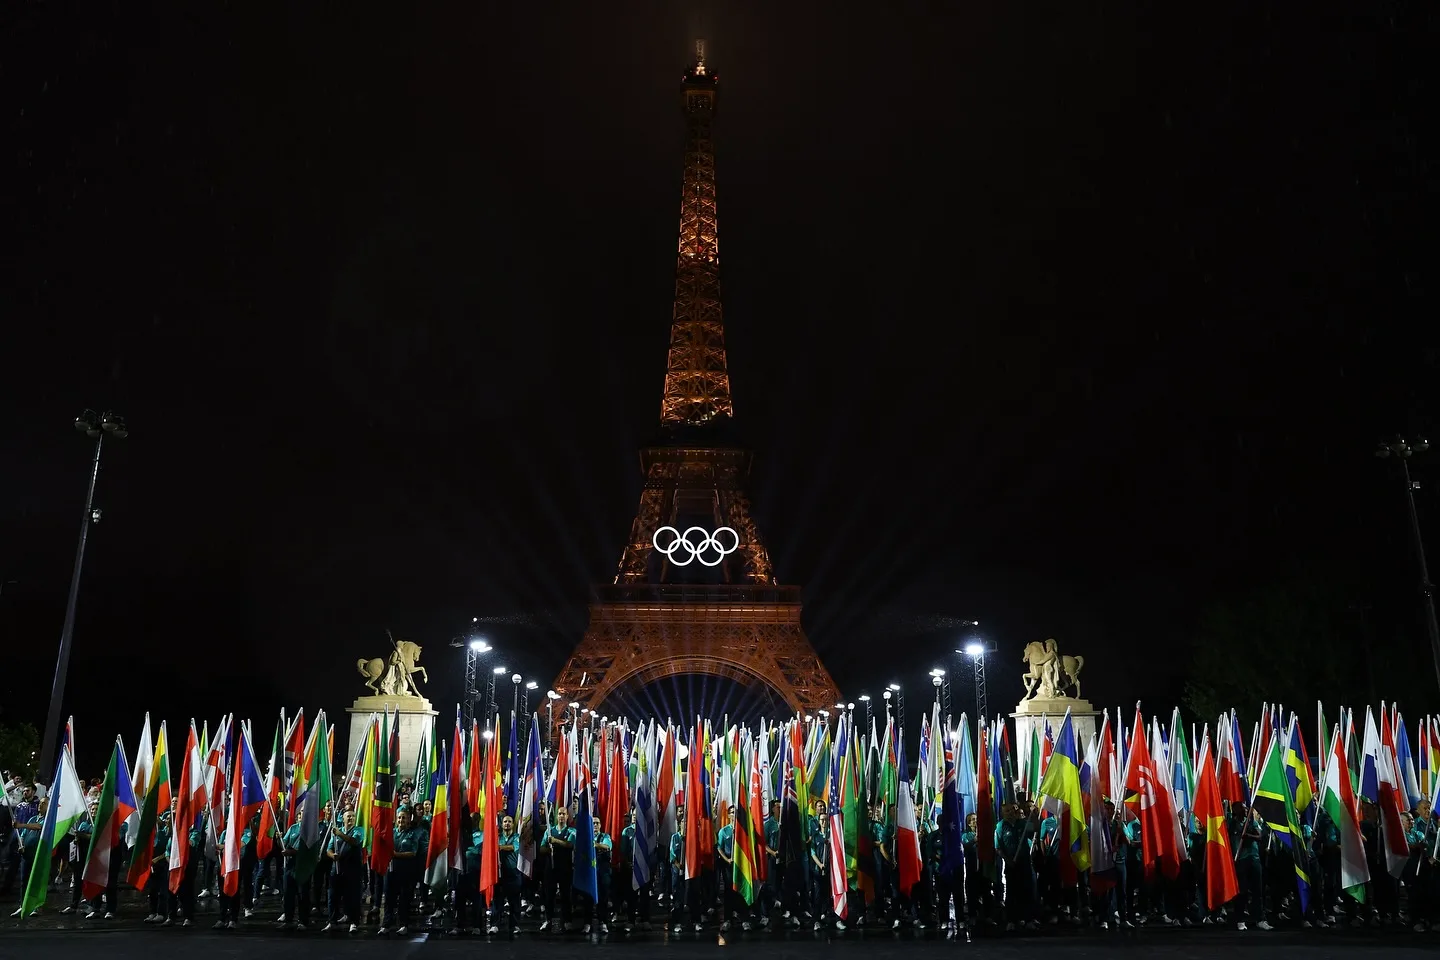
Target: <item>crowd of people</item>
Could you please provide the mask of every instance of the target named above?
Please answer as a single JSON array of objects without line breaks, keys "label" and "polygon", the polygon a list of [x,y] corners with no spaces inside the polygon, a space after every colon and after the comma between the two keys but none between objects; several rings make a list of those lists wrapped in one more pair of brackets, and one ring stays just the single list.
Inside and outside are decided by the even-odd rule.
[{"label": "crowd of people", "polygon": [[[45,909],[94,921],[140,919],[146,924],[231,930],[248,923],[339,933],[406,934],[423,930],[459,935],[580,934],[598,936],[669,928],[670,933],[861,929],[932,931],[951,937],[959,931],[1033,931],[1052,926],[1114,930],[1143,926],[1227,926],[1232,929],[1408,926],[1421,933],[1440,920],[1440,877],[1434,857],[1436,823],[1427,800],[1404,816],[1411,857],[1398,881],[1386,871],[1374,804],[1362,800],[1361,826],[1371,878],[1361,896],[1339,889],[1340,838],[1322,809],[1298,846],[1276,843],[1263,817],[1242,802],[1229,803],[1227,825],[1240,895],[1217,909],[1207,908],[1204,887],[1206,827],[1192,816],[1180,818],[1191,849],[1177,876],[1149,875],[1139,866],[1139,822],[1126,808],[1104,801],[1115,865],[1088,871],[1069,870],[1056,813],[1021,796],[1004,804],[994,831],[995,865],[980,863],[976,814],[965,818],[962,861],[945,869],[939,825],[928,816],[919,822],[922,874],[906,896],[897,884],[895,831],[878,803],[867,809],[870,863],[839,917],[828,872],[830,819],[817,799],[808,814],[806,857],[788,857],[780,840],[781,802],[773,801],[763,822],[764,858],[757,894],[750,903],[737,892],[734,810],[713,835],[713,860],[687,878],[684,807],[654,877],[643,885],[632,882],[633,809],[620,836],[594,833],[595,895],[575,888],[575,808],[544,803],[539,857],[530,877],[517,868],[521,831],[532,828],[528,817],[497,816],[498,836],[488,839],[466,813],[462,830],[463,863],[436,876],[424,868],[432,805],[403,783],[393,831],[393,854],[384,874],[369,869],[352,799],[342,795],[337,823],[326,808],[325,866],[300,883],[296,869],[302,813],[273,827],[274,842],[266,857],[257,856],[260,817],[253,818],[242,834],[242,881],[233,896],[226,896],[217,872],[219,857],[202,819],[192,825],[187,840],[193,853],[173,894],[165,862],[172,849],[170,813],[162,813],[154,836],[149,880],[141,891],[126,887],[128,847],[121,832],[103,892],[84,900],[81,875],[92,822],[80,821],[49,863],[35,862],[36,842],[48,803],[42,787],[12,779],[0,808],[0,898],[11,898],[33,870],[46,870],[55,895]],[[497,844],[500,881],[487,901],[478,886],[485,844]],[[1311,893],[1303,908],[1296,883],[1296,858]],[[88,786],[92,815],[101,790],[98,779]]]}]

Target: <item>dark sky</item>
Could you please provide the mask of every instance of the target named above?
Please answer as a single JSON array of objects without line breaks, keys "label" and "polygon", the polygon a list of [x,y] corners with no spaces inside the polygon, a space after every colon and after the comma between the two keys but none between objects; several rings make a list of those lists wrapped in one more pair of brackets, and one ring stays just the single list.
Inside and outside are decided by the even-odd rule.
[{"label": "dark sky", "polygon": [[[106,453],[81,599],[70,693],[82,743],[133,737],[144,708],[173,719],[253,713],[264,741],[277,705],[342,708],[361,690],[353,661],[385,653],[384,628],[421,642],[441,712],[458,696],[460,655],[444,646],[478,616],[510,666],[547,684],[584,629],[587,585],[611,578],[640,490],[635,448],[655,434],[668,329],[683,130],[677,90],[697,18],[684,3],[180,4],[23,3],[4,29],[8,213],[0,448],[0,568],[0,709],[8,717],[44,716],[90,453],[69,422],[86,405],[124,412],[134,436]],[[807,632],[849,696],[893,677],[926,702],[925,675],[974,617],[998,647],[991,698],[1018,698],[1021,645],[1048,636],[1088,658],[1086,695],[1107,705],[1149,696],[1169,712],[1199,610],[1299,566],[1367,571],[1379,615],[1417,631],[1412,563],[1397,480],[1368,454],[1384,433],[1432,429],[1436,415],[1433,129],[1424,129],[1426,35],[1435,24],[1423,4],[996,2],[867,4],[734,0],[708,12],[711,61],[723,87],[716,141],[727,335],[738,426],[756,452],[752,497],[781,580],[805,586]]]}]

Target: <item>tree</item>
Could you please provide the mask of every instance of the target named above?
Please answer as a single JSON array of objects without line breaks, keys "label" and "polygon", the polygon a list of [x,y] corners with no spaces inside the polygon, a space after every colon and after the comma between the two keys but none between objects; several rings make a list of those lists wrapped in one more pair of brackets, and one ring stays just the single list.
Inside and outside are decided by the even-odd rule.
[{"label": "tree", "polygon": [[30,783],[35,781],[35,765],[40,745],[40,738],[37,730],[31,723],[2,723],[0,727],[0,769],[10,774],[21,773]]}]

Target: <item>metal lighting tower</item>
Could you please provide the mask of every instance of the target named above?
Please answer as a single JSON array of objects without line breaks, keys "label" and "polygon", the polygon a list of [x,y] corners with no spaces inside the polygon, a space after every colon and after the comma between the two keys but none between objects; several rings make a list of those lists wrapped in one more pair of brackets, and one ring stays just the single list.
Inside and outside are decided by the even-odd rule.
[{"label": "metal lighting tower", "polygon": [[985,665],[985,660],[988,653],[995,652],[995,645],[977,639],[967,642],[965,646],[956,652],[963,654],[971,659],[974,669],[976,695],[977,717],[983,718],[988,716],[987,707]]},{"label": "metal lighting tower", "polygon": [[107,434],[117,440],[128,437],[128,429],[123,418],[109,410],[100,416],[87,408],[74,422],[75,429],[95,441],[87,493],[65,612],[50,703],[36,775],[42,775],[54,764],[74,628],[83,560],[90,524],[99,521],[101,512],[93,507],[103,442]]},{"label": "metal lighting tower", "polygon": [[450,647],[463,647],[466,651],[463,694],[462,701],[462,728],[467,734],[476,718],[476,704],[480,696],[478,682],[478,661],[486,653],[493,649],[484,638],[476,636],[465,638],[454,638],[451,642]]},{"label": "metal lighting tower", "polygon": [[1418,437],[1412,444],[1397,436],[1393,441],[1381,444],[1376,451],[1376,457],[1387,458],[1393,454],[1401,464],[1413,542],[1419,564],[1421,591],[1425,606],[1426,626],[1437,682],[1440,686],[1440,632],[1434,602],[1434,585],[1430,581],[1419,521],[1413,494],[1419,483],[1411,479],[1408,463],[1412,455],[1428,451],[1428,441]]},{"label": "metal lighting tower", "polygon": [[524,687],[520,692],[520,718],[528,720],[529,715],[529,692],[538,688],[538,682],[533,680],[525,683]]},{"label": "metal lighting tower", "polygon": [[498,677],[509,672],[507,667],[502,665],[492,668],[487,687],[486,700],[486,722],[485,729],[489,730],[492,717],[498,704],[496,698],[496,685]]},{"label": "metal lighting tower", "polygon": [[935,689],[936,702],[941,708],[942,717],[948,718],[950,711],[950,694],[948,673],[939,667],[932,669],[929,673],[932,685]]}]

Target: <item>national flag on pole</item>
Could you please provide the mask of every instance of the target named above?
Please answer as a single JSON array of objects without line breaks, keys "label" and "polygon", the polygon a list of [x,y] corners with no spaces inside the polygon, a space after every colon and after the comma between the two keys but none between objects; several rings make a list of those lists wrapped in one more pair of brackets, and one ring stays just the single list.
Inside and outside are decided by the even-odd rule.
[{"label": "national flag on pole", "polygon": [[[398,719],[392,725],[388,709],[381,723],[377,754],[375,788],[373,806],[373,845],[371,849],[371,869],[383,875],[388,869],[393,853],[393,834],[395,807],[396,777],[395,772],[399,754]],[[472,762],[478,766],[480,759],[477,755]]]},{"label": "national flag on pole", "polygon": [[1205,891],[1207,907],[1213,912],[1239,895],[1239,888],[1234,866],[1234,860],[1217,778],[1210,760],[1210,743],[1207,735],[1202,739],[1198,764],[1194,814],[1205,834],[1204,859]]},{"label": "national flag on pole", "polygon": [[651,766],[656,730],[655,723],[652,719],[647,732],[642,730],[636,744],[635,755],[636,765],[634,778],[635,826],[631,851],[632,873],[632,889],[639,891],[655,873],[657,846],[657,820],[651,784]]},{"label": "national flag on pole", "polygon": [[[83,873],[82,898],[92,899],[104,892],[109,883],[112,859],[121,843],[121,827],[136,810],[136,801],[121,741],[117,736],[95,814],[92,833]],[[115,905],[106,903],[107,909],[113,910]]]},{"label": "national flag on pole", "polygon": [[1269,737],[1269,753],[1262,758],[1256,757],[1251,759],[1259,768],[1252,805],[1253,809],[1259,812],[1274,836],[1291,852],[1297,879],[1297,885],[1302,914],[1308,909],[1310,881],[1303,856],[1294,856],[1302,849],[1303,835],[1285,767],[1282,737]]},{"label": "national flag on pole", "polygon": [[576,832],[574,851],[573,887],[589,896],[592,904],[597,901],[597,868],[594,825],[591,801],[592,786],[587,775],[577,784],[578,806],[575,826]]},{"label": "national flag on pole", "polygon": [[1402,814],[1405,803],[1404,792],[1396,760],[1393,735],[1388,715],[1382,702],[1380,711],[1382,728],[1377,753],[1377,789],[1381,831],[1388,872],[1397,880],[1403,874],[1410,855]]},{"label": "national flag on pole", "polygon": [[920,879],[922,865],[916,818],[910,783],[902,779],[898,784],[898,802],[896,806],[896,830],[895,855],[897,861],[899,889],[903,897],[910,897],[911,892]]},{"label": "national flag on pole", "polygon": [[149,773],[137,829],[128,832],[127,839],[132,848],[127,881],[134,889],[145,890],[151,871],[155,830],[160,815],[169,811],[171,796],[167,747],[166,723],[162,720],[149,769]]},{"label": "national flag on pole", "polygon": [[828,862],[833,912],[842,919],[848,914],[848,886],[845,841],[845,828],[840,800],[842,792],[841,782],[847,747],[846,741],[849,734],[845,716],[842,712],[838,723],[835,748],[836,756],[830,767],[832,773],[828,793]]},{"label": "national flag on pole", "polygon": [[1340,887],[1358,902],[1365,902],[1365,887],[1370,877],[1360,826],[1359,810],[1348,765],[1344,741],[1337,724],[1336,733],[1331,742],[1331,752],[1326,764],[1321,804],[1337,830],[1340,840]]},{"label": "national flag on pole", "polygon": [[544,776],[537,715],[532,713],[532,721],[527,744],[524,778],[521,786],[517,822],[517,828],[520,840],[517,852],[517,870],[527,877],[533,876],[535,864],[538,858],[537,845],[546,827],[542,809],[545,792]]},{"label": "national flag on pole", "polygon": [[1162,773],[1157,767],[1146,741],[1143,717],[1137,707],[1125,787],[1127,796],[1135,795],[1142,835],[1142,860],[1146,876],[1152,877],[1157,866],[1168,879],[1175,879],[1179,873],[1182,852],[1177,842],[1179,825],[1173,806],[1170,789]]},{"label": "national flag on pole", "polygon": [[[296,856],[295,875],[298,883],[307,883],[321,860],[326,842],[326,834],[321,817],[332,801],[332,779],[330,766],[327,718],[323,710],[317,714],[315,730],[319,733],[314,739],[315,747],[311,756],[304,790],[299,852]],[[398,729],[394,729],[394,747],[398,753]]]},{"label": "national flag on pole", "polygon": [[283,789],[287,796],[286,804],[287,824],[294,823],[296,806],[298,802],[301,788],[300,781],[304,773],[297,775],[297,769],[303,762],[306,742],[304,731],[304,711],[302,707],[298,712],[290,732],[284,755],[284,778]]},{"label": "national flag on pole", "polygon": [[450,818],[448,795],[449,761],[444,740],[439,743],[438,756],[444,760],[437,764],[434,773],[434,793],[432,801],[432,815],[426,855],[426,870],[425,877],[427,885],[438,894],[446,890],[448,882],[450,859],[450,838],[449,834]]},{"label": "national flag on pole", "polygon": [[[503,806],[502,799],[497,793],[500,777],[499,755],[501,747],[498,735],[486,743],[484,813],[481,821],[484,838],[480,867],[479,890],[489,903],[494,904],[494,890],[499,881],[498,837],[499,811]],[[593,852],[593,836],[592,832],[592,856]]]},{"label": "national flag on pole", "polygon": [[732,883],[735,890],[747,905],[753,905],[757,893],[756,832],[752,809],[760,803],[760,789],[758,765],[758,757],[751,751],[751,766],[745,797],[737,798],[732,851]]},{"label": "national flag on pole", "polygon": [[206,809],[205,768],[192,718],[176,797],[177,803],[173,817],[168,860],[170,869],[169,886],[171,894],[178,894],[191,855],[190,832]]},{"label": "national flag on pole", "polygon": [[[131,766],[132,776],[132,785],[136,792],[136,801],[143,801],[144,793],[150,783],[150,771],[154,753],[150,716],[147,711],[143,724],[134,764]],[[135,824],[128,830],[129,842],[132,846],[135,838]],[[138,824],[138,808],[135,823]]]},{"label": "national flag on pole", "polygon": [[283,709],[280,714],[272,743],[272,750],[264,781],[267,802],[261,811],[261,819],[255,840],[257,859],[263,862],[268,858],[273,847],[279,827],[276,821],[282,805],[277,805],[284,794],[285,759],[282,749],[286,724]]},{"label": "national flag on pole", "polygon": [[1061,803],[1060,817],[1063,823],[1069,823],[1069,854],[1077,871],[1084,871],[1090,868],[1090,851],[1086,836],[1088,827],[1080,781],[1080,761],[1070,712],[1068,707],[1060,729],[1059,736],[1039,784],[1040,793]]},{"label": "national flag on pole", "polygon": [[266,793],[266,780],[260,773],[248,732],[242,727],[240,737],[236,745],[233,768],[229,823],[226,829],[225,846],[222,857],[223,890],[226,896],[238,896],[239,884],[246,879],[239,876],[243,852],[242,836],[255,815],[272,805]]},{"label": "national flag on pole", "polygon": [[56,771],[49,790],[47,807],[36,846],[30,862],[31,866],[21,904],[21,915],[28,915],[44,904],[50,880],[52,858],[58,853],[62,839],[74,831],[77,825],[89,815],[83,787],[75,771],[70,751],[63,748],[59,752]]}]

